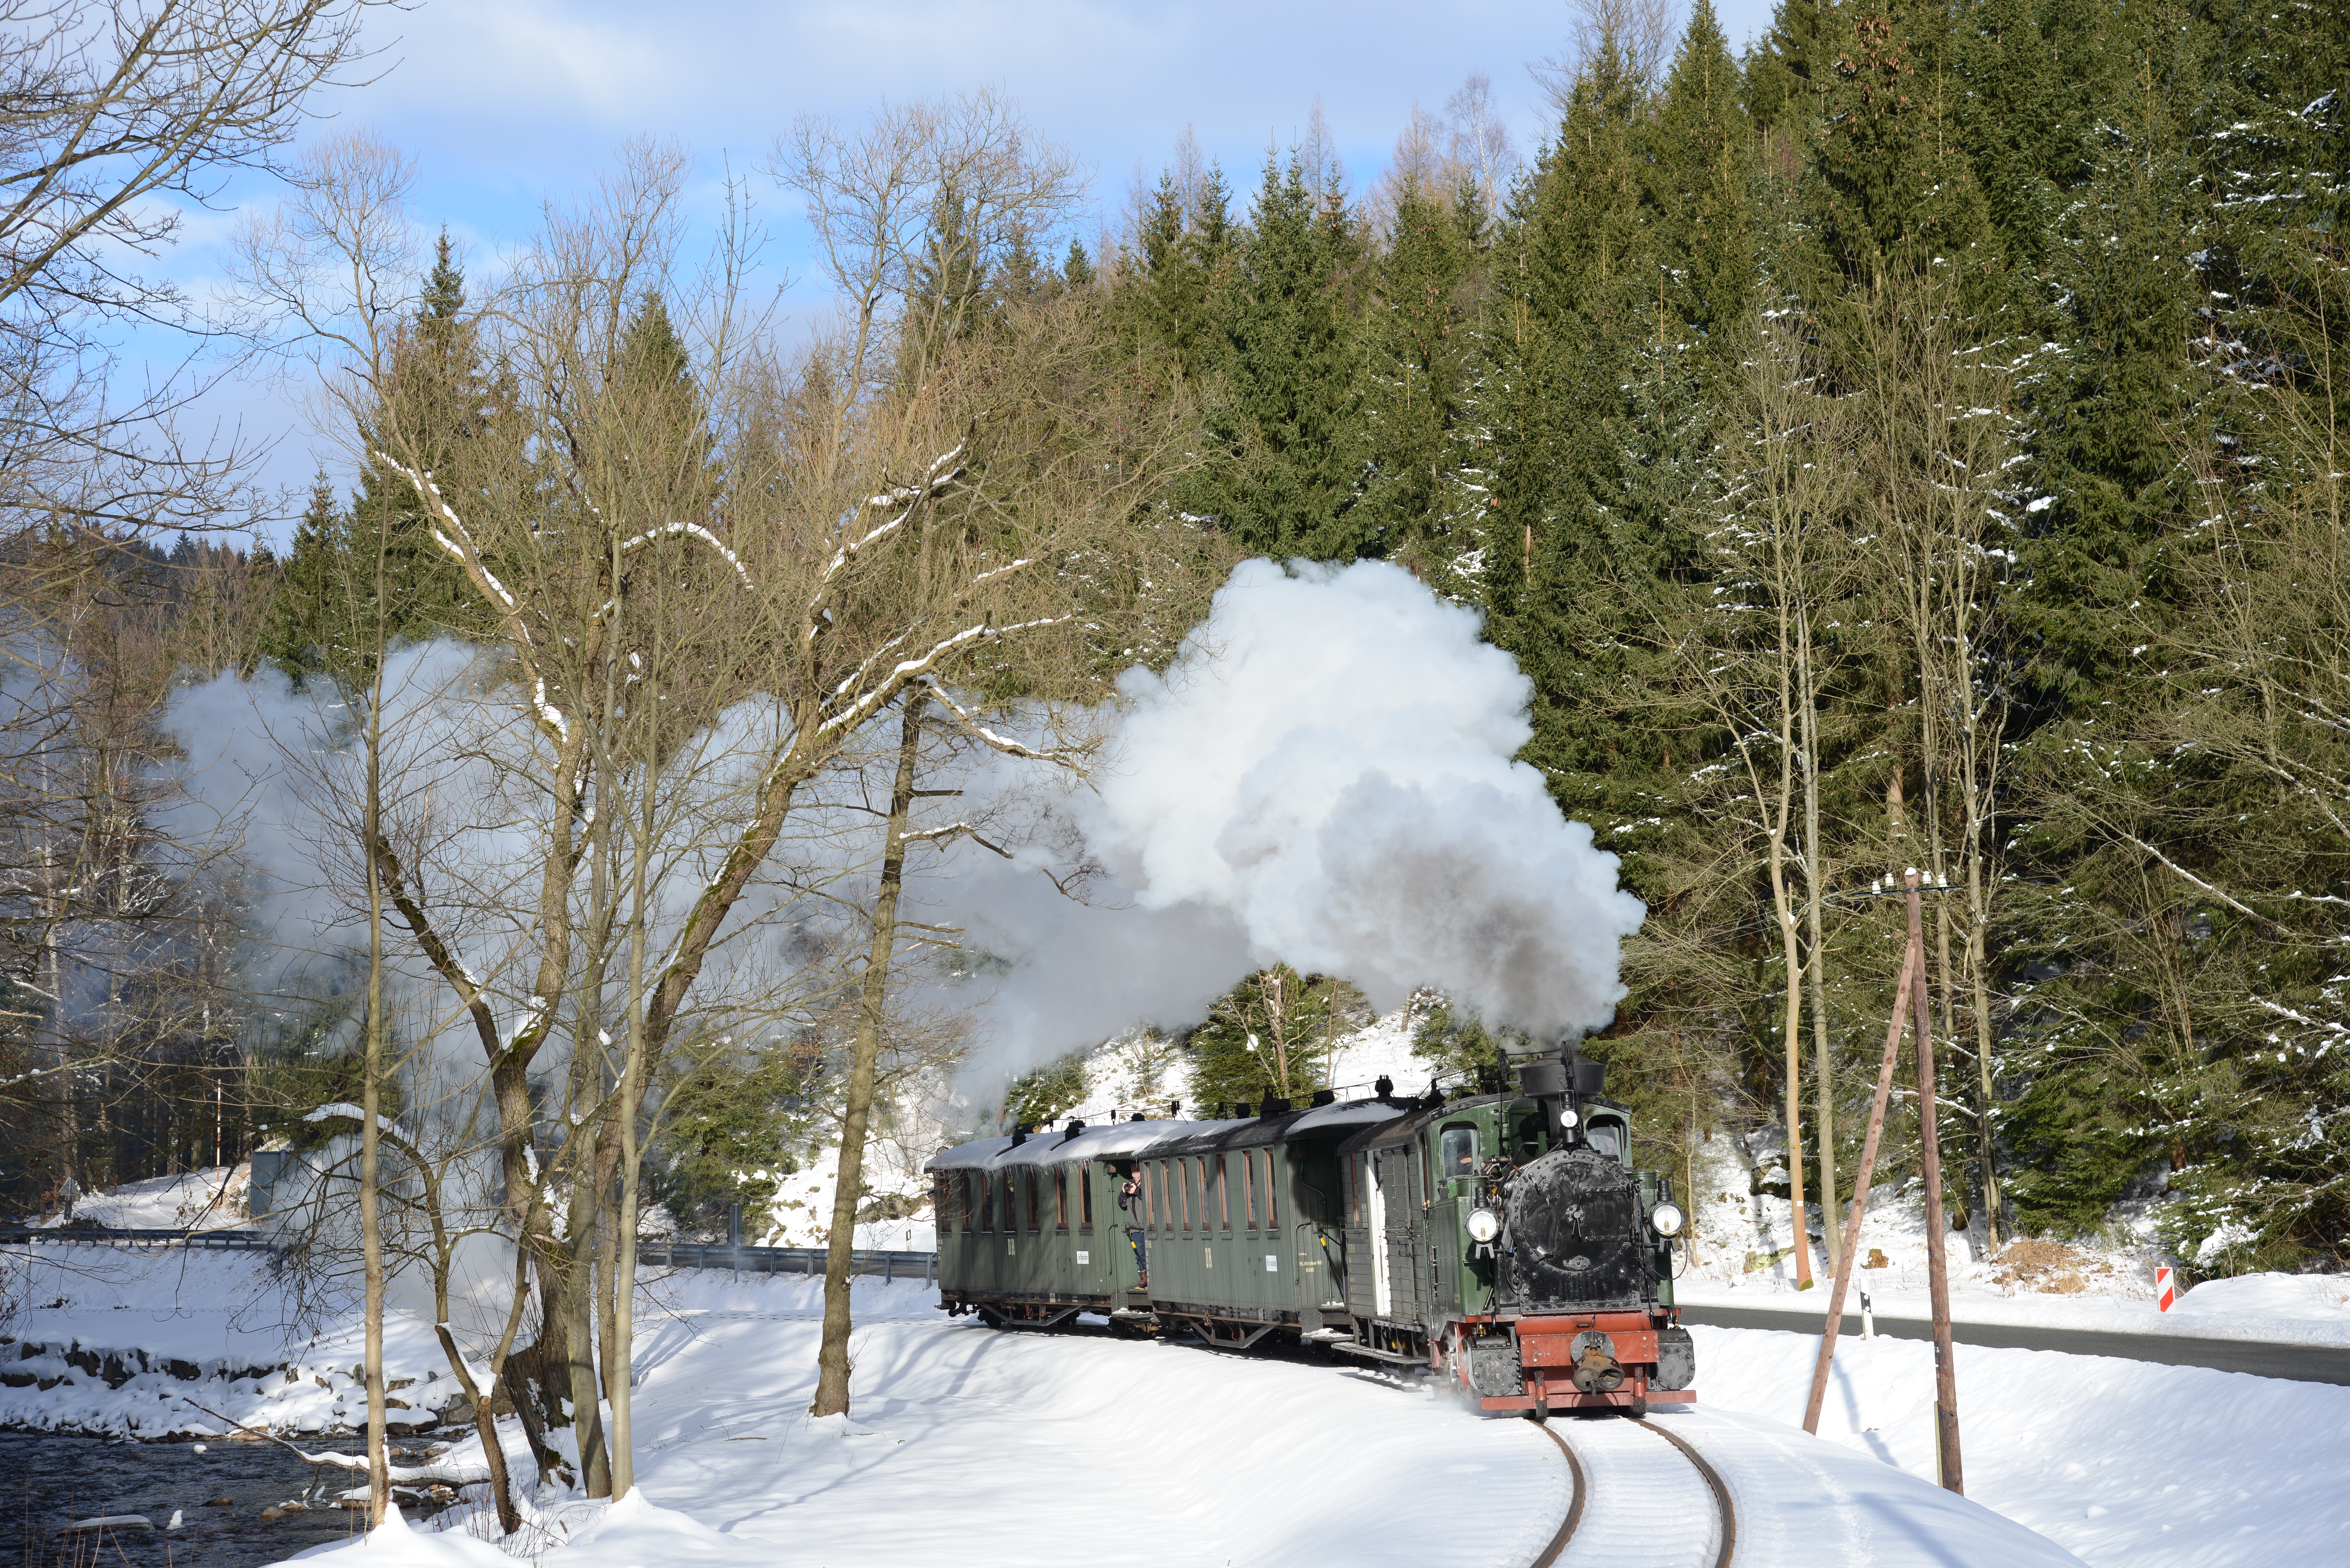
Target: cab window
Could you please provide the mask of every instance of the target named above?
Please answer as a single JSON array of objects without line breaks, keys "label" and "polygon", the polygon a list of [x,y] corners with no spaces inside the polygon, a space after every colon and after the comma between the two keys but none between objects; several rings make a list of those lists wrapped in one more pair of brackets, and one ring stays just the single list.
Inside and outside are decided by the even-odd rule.
[{"label": "cab window", "polygon": [[1461,1179],[1474,1178],[1477,1167],[1477,1134],[1474,1127],[1451,1127],[1442,1131],[1440,1143],[1440,1179]]},{"label": "cab window", "polygon": [[1623,1159],[1622,1127],[1611,1121],[1593,1121],[1586,1127],[1586,1137],[1594,1150],[1611,1158]]}]

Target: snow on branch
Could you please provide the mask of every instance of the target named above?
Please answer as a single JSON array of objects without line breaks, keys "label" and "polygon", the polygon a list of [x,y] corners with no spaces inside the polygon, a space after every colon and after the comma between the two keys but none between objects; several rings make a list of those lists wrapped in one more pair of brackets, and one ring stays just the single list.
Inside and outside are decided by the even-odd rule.
[{"label": "snow on branch", "polygon": [[534,680],[533,695],[533,707],[540,717],[556,730],[560,739],[567,742],[570,733],[567,720],[563,712],[546,701],[545,681],[542,677]]},{"label": "snow on branch", "polygon": [[508,610],[518,609],[518,602],[480,558],[480,554],[460,517],[446,502],[429,471],[412,470],[379,449],[374,452],[375,458],[404,477],[421,499],[427,501],[459,536],[454,541],[442,532],[436,522],[432,532],[436,542],[464,566],[476,573]]},{"label": "snow on branch", "polygon": [[[958,462],[964,450],[964,443],[958,443],[955,447],[933,461],[929,466],[921,482],[914,485],[894,487],[868,497],[866,505],[873,507],[899,505],[924,499],[951,483],[965,471]],[[956,464],[951,472],[941,474],[941,471],[950,464]]]},{"label": "snow on branch", "polygon": [[965,447],[962,442],[932,462],[920,483],[884,491],[868,498],[867,506],[903,505],[899,514],[838,548],[820,576],[818,591],[810,601],[810,620],[803,639],[812,642],[820,628],[822,607],[835,579],[863,550],[893,534],[911,518],[918,505],[962,477],[966,469],[958,462]]},{"label": "snow on branch", "polygon": [[857,701],[817,726],[818,733],[864,722],[908,681],[924,677],[948,654],[972,642],[1035,628],[1066,622],[1075,617],[1064,616],[995,627],[983,622],[965,628],[941,640],[920,658],[901,661]]},{"label": "snow on branch", "polygon": [[707,543],[725,560],[746,587],[755,586],[736,554],[712,531],[697,524],[681,521],[658,526],[624,542],[620,547],[624,552],[659,537],[681,535],[697,537]]},{"label": "snow on branch", "polygon": [[922,682],[934,699],[950,711],[960,727],[977,740],[1003,754],[1072,766],[1081,753],[1075,748],[1036,749],[991,729],[980,721],[977,715],[956,702],[935,678],[926,677]]},{"label": "snow on branch", "polygon": [[[318,1106],[307,1114],[302,1119],[305,1123],[317,1123],[336,1119],[348,1119],[362,1122],[366,1119],[364,1111],[360,1106],[346,1102],[339,1102]],[[390,1118],[378,1114],[377,1120],[380,1130],[389,1132],[396,1130],[396,1124]]]},{"label": "snow on branch", "polygon": [[58,1073],[70,1071],[74,1064],[67,1063],[26,1072],[0,1080],[0,1089],[5,1089],[30,1080]]},{"label": "snow on branch", "polygon": [[2152,845],[2125,831],[2121,836],[2132,844],[2150,855],[2165,867],[2187,881],[2208,893],[2229,907],[2262,924],[2272,924],[2264,918],[2215,887],[2181,867]]}]

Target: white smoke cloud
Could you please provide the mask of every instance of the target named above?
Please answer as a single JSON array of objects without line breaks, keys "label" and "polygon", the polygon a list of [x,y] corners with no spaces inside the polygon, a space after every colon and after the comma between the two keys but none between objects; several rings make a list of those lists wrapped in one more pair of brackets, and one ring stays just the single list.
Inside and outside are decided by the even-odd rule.
[{"label": "white smoke cloud", "polygon": [[[1534,769],[1511,760],[1528,737],[1532,686],[1507,654],[1482,641],[1478,618],[1383,563],[1332,567],[1253,561],[1239,567],[1164,676],[1131,670],[1102,723],[1111,742],[1088,781],[1072,789],[1046,766],[980,753],[958,799],[922,802],[927,826],[971,813],[1043,814],[1054,827],[1009,862],[965,842],[910,875],[908,919],[964,929],[964,946],[996,961],[974,985],[950,986],[936,1001],[977,1008],[988,1039],[973,1077],[999,1077],[1144,1023],[1186,1027],[1248,971],[1277,961],[1352,980],[1384,1009],[1422,984],[1540,1038],[1603,1027],[1619,998],[1617,947],[1644,917],[1587,827],[1562,817]],[[502,1033],[531,1008],[530,920],[546,832],[530,781],[545,762],[511,692],[484,682],[473,649],[439,644],[399,652],[388,665],[386,774],[390,821],[413,826],[417,872],[452,915],[448,939],[493,995]],[[187,754],[184,832],[238,838],[258,873],[255,979],[302,991],[363,939],[348,815],[359,758],[338,709],[266,672],[248,683],[228,676],[178,695],[167,722]],[[666,790],[657,946],[669,940],[733,835],[745,774],[764,753],[768,707],[750,701],[692,742],[693,761]],[[702,1017],[758,1016],[808,981],[820,920],[785,887],[763,881],[738,909],[702,980]],[[847,778],[802,800],[781,857],[852,909],[868,899],[879,835]],[[451,1068],[480,1055],[437,981],[404,940],[394,941],[395,990],[418,1029],[436,1033]],[[1087,905],[1064,898],[1041,870],[1067,865],[1073,834],[1106,870]],[[869,737],[886,763],[895,719]]]},{"label": "white smoke cloud", "polygon": [[1530,735],[1531,685],[1508,654],[1482,641],[1476,614],[1439,598],[1400,568],[1378,562],[1334,567],[1255,561],[1239,566],[1164,677],[1139,669],[1123,678],[1109,759],[1085,788],[1055,803],[1110,875],[1093,909],[1071,903],[1034,873],[966,850],[935,886],[947,919],[1011,966],[985,1009],[1005,1064],[1014,1071],[1136,1023],[1188,1023],[1250,969],[1278,961],[1352,980],[1384,1009],[1423,984],[1439,988],[1487,1019],[1546,1037],[1604,1027],[1620,997],[1618,945],[1644,919],[1642,904],[1617,888],[1617,857],[1595,848],[1590,827],[1562,816],[1534,768],[1511,760]]}]

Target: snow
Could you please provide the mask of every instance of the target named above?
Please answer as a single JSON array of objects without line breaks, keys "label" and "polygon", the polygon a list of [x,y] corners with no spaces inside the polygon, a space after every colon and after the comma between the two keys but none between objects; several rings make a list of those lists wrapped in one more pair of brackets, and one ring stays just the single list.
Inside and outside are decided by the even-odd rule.
[{"label": "snow", "polygon": [[[325,1285],[315,1298],[321,1320],[314,1331],[302,1326],[265,1252],[43,1245],[0,1253],[0,1294],[23,1303],[9,1332],[15,1343],[0,1371],[34,1379],[29,1386],[0,1387],[0,1424],[38,1430],[76,1430],[127,1437],[223,1436],[247,1425],[291,1434],[344,1432],[365,1421],[365,1392],[350,1373],[363,1359],[362,1326],[353,1293]],[[415,1380],[392,1395],[412,1407],[390,1413],[396,1425],[457,1398],[460,1392],[425,1313],[393,1311],[385,1324],[386,1378]],[[119,1387],[58,1352],[118,1358]],[[182,1362],[201,1375],[192,1381],[172,1376],[166,1363]]]},{"label": "snow", "polygon": [[[1955,1351],[1964,1479],[1968,1496],[2104,1568],[2190,1568],[2338,1563],[2350,1534],[2350,1494],[2339,1483],[2350,1468],[2350,1388],[2110,1358],[1960,1345]],[[1932,1345],[1918,1341],[1840,1339],[1819,1436],[1830,1443],[1923,1480],[1934,1476]],[[1701,1408],[1785,1422],[1800,1421],[1817,1352],[1817,1334],[1695,1327]],[[1873,1558],[1829,1553],[1823,1561],[1872,1562]]]},{"label": "snow", "polygon": [[[1567,1482],[1556,1449],[1528,1422],[1484,1419],[1377,1373],[1303,1356],[1235,1355],[1087,1334],[999,1334],[939,1314],[931,1286],[861,1277],[854,1281],[856,1407],[849,1420],[807,1421],[822,1281],[690,1270],[647,1277],[640,1287],[638,1494],[608,1507],[551,1490],[527,1509],[536,1551],[564,1568],[627,1568],[651,1562],[987,1564],[1067,1560],[1070,1542],[1105,1563],[1526,1563],[1562,1517]],[[1842,1341],[1820,1439],[1796,1430],[1817,1342],[1814,1334],[1698,1328],[1700,1407],[1659,1417],[1714,1459],[1738,1497],[1741,1568],[1835,1563],[2063,1563],[2135,1568],[2334,1562],[2350,1529],[2350,1389],[2096,1357],[1959,1346],[1967,1500],[1933,1488],[1931,1346],[1908,1340]],[[14,1426],[211,1436],[225,1428],[192,1404],[299,1435],[357,1415],[358,1314],[342,1301],[314,1334],[283,1325],[289,1313],[262,1255],[43,1247],[8,1257],[27,1340],[203,1362],[201,1383],[141,1371],[117,1390],[51,1356],[30,1360],[51,1387],[0,1388],[0,1420]],[[480,1511],[462,1510],[347,1547],[353,1568],[466,1568],[492,1562]],[[2249,1310],[2330,1328],[2329,1284],[2270,1276],[2204,1285],[2217,1315]],[[403,1397],[454,1389],[421,1314],[395,1309],[386,1324],[391,1376],[420,1379]],[[439,1431],[459,1440],[432,1468],[467,1473],[482,1462],[468,1423]],[[1570,1423],[1569,1439],[1599,1444],[1624,1430]],[[235,1376],[276,1356],[292,1361],[297,1376]],[[1075,1469],[1086,1482],[1037,1500],[1046,1477]]]},{"label": "snow", "polygon": [[[237,1229],[246,1224],[245,1201],[250,1178],[250,1162],[230,1167],[215,1167],[120,1186],[110,1191],[83,1196],[76,1204],[71,1223],[118,1229]],[[61,1213],[35,1221],[37,1228],[54,1228],[65,1222]]]}]

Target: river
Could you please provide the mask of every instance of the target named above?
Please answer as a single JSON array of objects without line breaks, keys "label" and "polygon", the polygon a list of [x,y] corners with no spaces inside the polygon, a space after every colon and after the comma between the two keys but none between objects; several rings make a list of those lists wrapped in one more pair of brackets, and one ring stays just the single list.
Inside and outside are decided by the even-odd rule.
[{"label": "river", "polygon": [[[271,1442],[211,1442],[199,1453],[194,1443],[137,1441],[0,1430],[0,1568],[249,1568],[283,1560],[299,1550],[354,1535],[364,1515],[327,1505],[267,1521],[262,1510],[300,1498],[312,1482],[311,1469],[296,1454]],[[151,1523],[72,1532],[72,1523],[107,1515],[143,1515]],[[359,1473],[333,1477],[337,1492],[361,1482]],[[182,1523],[168,1528],[176,1510]]]}]

